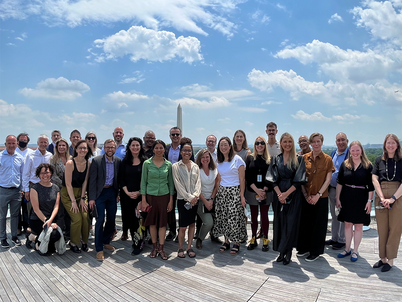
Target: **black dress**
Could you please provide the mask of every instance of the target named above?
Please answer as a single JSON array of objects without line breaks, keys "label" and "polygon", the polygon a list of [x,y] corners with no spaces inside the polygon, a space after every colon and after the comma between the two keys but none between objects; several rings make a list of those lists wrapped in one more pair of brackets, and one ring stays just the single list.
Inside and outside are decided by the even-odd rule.
[{"label": "black dress", "polygon": [[[374,191],[374,187],[372,181],[372,170],[373,168],[371,164],[366,169],[361,165],[355,170],[347,168],[343,162],[339,170],[339,172],[337,180],[338,184],[342,185],[342,190],[340,195],[341,209],[340,213],[338,216],[338,221],[345,222],[349,222],[355,224],[362,224],[366,226],[370,225],[370,214],[366,214],[365,208],[368,200],[369,191]],[[349,187],[353,185],[361,187],[365,187],[365,189]]]},{"label": "black dress", "polygon": [[281,192],[286,192],[292,185],[296,187],[296,189],[288,198],[286,204],[280,203],[276,193],[273,194],[274,225],[273,250],[283,253],[287,253],[291,251],[293,247],[297,247],[298,233],[300,220],[302,196],[301,185],[307,183],[306,173],[306,169],[303,157],[298,154],[297,159],[299,164],[297,168],[289,169],[287,165],[284,165],[282,153],[277,156],[272,158],[266,177],[267,182],[274,187],[278,186]]}]

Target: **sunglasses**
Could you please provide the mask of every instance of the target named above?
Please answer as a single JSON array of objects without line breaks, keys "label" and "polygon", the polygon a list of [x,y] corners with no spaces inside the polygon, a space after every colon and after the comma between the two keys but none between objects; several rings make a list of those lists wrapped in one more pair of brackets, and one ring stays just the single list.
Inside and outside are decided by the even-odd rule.
[{"label": "sunglasses", "polygon": [[180,136],[180,134],[176,133],[172,133],[171,136]]},{"label": "sunglasses", "polygon": [[88,140],[96,140],[96,137],[87,137]]},{"label": "sunglasses", "polygon": [[265,142],[263,141],[259,142],[255,142],[256,147],[257,146],[260,145],[265,145]]}]

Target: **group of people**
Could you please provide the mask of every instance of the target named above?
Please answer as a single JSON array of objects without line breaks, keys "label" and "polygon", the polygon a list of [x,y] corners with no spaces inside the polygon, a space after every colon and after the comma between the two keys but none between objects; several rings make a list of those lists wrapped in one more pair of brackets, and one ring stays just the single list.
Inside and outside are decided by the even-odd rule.
[{"label": "group of people", "polygon": [[[251,214],[251,238],[246,249],[253,250],[258,246],[257,240],[261,239],[263,252],[269,251],[269,222],[268,213],[271,203],[274,212],[272,249],[280,253],[275,261],[288,265],[291,261],[293,248],[297,248],[297,256],[304,257],[306,261],[316,261],[324,252],[325,244],[341,251],[338,258],[350,257],[353,262],[358,260],[363,225],[369,225],[373,197],[376,190],[375,206],[379,238],[379,261],[373,265],[385,272],[390,270],[396,257],[402,232],[402,184],[402,159],[400,141],[394,134],[388,134],[384,140],[383,153],[373,164],[369,162],[359,141],[348,142],[346,134],[340,132],[336,137],[337,148],[330,157],[321,150],[325,138],[319,133],[299,137],[300,152],[296,152],[295,140],[290,133],[282,133],[279,142],[275,139],[278,131],[276,123],[270,122],[266,126],[267,141],[262,135],[255,138],[253,152],[249,149],[244,131],[236,130],[232,140],[228,137],[217,138],[211,134],[206,139],[206,147],[194,155],[191,138],[182,137],[181,128],[173,127],[169,132],[171,143],[167,145],[155,137],[154,131],[147,131],[142,139],[133,137],[123,144],[124,131],[118,126],[113,133],[113,138],[105,141],[102,149],[97,148],[97,138],[95,132],[88,132],[83,140],[78,130],[73,130],[70,135],[71,147],[58,130],[53,131],[51,145],[46,135],[39,136],[37,151],[27,149],[29,134],[9,135],[6,139],[6,148],[0,155],[0,244],[5,248],[9,247],[5,230],[7,209],[10,203],[11,234],[14,245],[21,245],[18,234],[24,227],[27,234],[26,247],[39,250],[41,243],[38,236],[43,231],[52,228],[48,253],[58,250],[63,233],[68,235],[70,250],[76,253],[87,252],[90,229],[94,218],[96,259],[102,261],[104,257],[103,250],[115,250],[111,244],[116,232],[115,219],[119,200],[121,204],[122,228],[122,240],[132,239],[133,256],[142,252],[146,233],[150,234],[152,245],[151,258],[160,257],[164,260],[169,258],[164,250],[165,240],[176,240],[178,244],[177,256],[194,258],[193,239],[196,249],[203,249],[203,241],[209,233],[212,240],[221,244],[219,251],[236,255],[247,238],[245,209],[248,204]],[[326,241],[329,205],[332,217],[332,238]],[[175,207],[179,217],[177,226]],[[262,224],[258,229],[258,215]],[[354,242],[353,251],[351,247],[352,238]]]}]

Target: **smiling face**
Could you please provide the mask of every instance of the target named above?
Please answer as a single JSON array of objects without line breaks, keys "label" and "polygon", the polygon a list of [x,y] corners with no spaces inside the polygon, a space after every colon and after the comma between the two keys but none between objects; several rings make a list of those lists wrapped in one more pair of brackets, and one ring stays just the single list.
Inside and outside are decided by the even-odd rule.
[{"label": "smiling face", "polygon": [[81,140],[81,135],[77,132],[73,132],[70,137],[70,140],[73,147],[76,147],[74,146],[78,143],[77,142]]},{"label": "smiling face", "polygon": [[338,152],[344,152],[346,149],[348,145],[348,140],[345,134],[343,133],[339,133],[336,137],[336,143],[338,150]]},{"label": "smiling face", "polygon": [[170,132],[170,136],[172,143],[179,144],[181,137],[182,137],[181,132],[179,129],[171,129]]},{"label": "smiling face", "polygon": [[5,143],[5,146],[8,154],[13,155],[17,147],[17,140],[15,136],[11,135],[12,136],[8,136]]},{"label": "smiling face", "polygon": [[318,136],[314,136],[311,141],[310,144],[314,152],[317,153],[321,152],[321,148],[323,143],[320,137]]},{"label": "smiling face", "polygon": [[192,153],[192,149],[190,145],[184,145],[180,150],[181,156],[182,154],[182,159],[185,160],[190,160]]},{"label": "smiling face", "polygon": [[242,146],[243,143],[245,139],[244,135],[239,131],[235,134],[235,141],[236,145]]},{"label": "smiling face", "polygon": [[152,132],[147,132],[143,138],[145,143],[146,148],[150,149],[150,147],[151,149],[154,143],[156,138],[154,133]]},{"label": "smiling face", "polygon": [[86,137],[87,144],[91,147],[93,147],[96,141],[96,136],[94,134],[90,134],[90,135]]},{"label": "smiling face", "polygon": [[50,168],[43,167],[40,172],[39,175],[40,180],[43,182],[50,182],[52,174],[50,170],[48,169]]},{"label": "smiling face", "polygon": [[153,151],[154,151],[155,156],[162,157],[164,155],[165,149],[163,145],[161,144],[156,144],[154,147]]},{"label": "smiling face", "polygon": [[293,147],[294,147],[294,143],[291,137],[285,136],[284,136],[281,141],[280,144],[284,152],[288,152],[292,151]]},{"label": "smiling face", "polygon": [[227,156],[229,154],[230,150],[230,146],[229,142],[225,139],[222,139],[219,144],[219,149],[221,153],[225,156]]},{"label": "smiling face", "polygon": [[351,146],[349,151],[350,153],[350,155],[353,160],[357,160],[361,159],[362,151],[359,145],[355,144],[356,145]]},{"label": "smiling face", "polygon": [[204,167],[208,167],[209,164],[211,160],[211,154],[210,156],[209,152],[205,152],[201,158],[201,163]]},{"label": "smiling face", "polygon": [[308,137],[304,135],[303,135],[299,137],[299,142],[298,140],[299,147],[303,150],[309,149],[308,148],[309,146],[308,141]]},{"label": "smiling face", "polygon": [[121,143],[124,136],[124,133],[122,128],[120,127],[116,127],[113,133],[113,135],[115,142],[119,144]]},{"label": "smiling face", "polygon": [[141,147],[140,143],[137,141],[133,140],[130,145],[129,148],[133,156],[138,157],[139,153],[140,153]]},{"label": "smiling face", "polygon": [[114,154],[116,150],[116,144],[114,142],[110,142],[106,144],[105,143],[104,148],[106,156],[110,158],[113,157]]},{"label": "smiling face", "polygon": [[66,153],[67,149],[67,144],[65,142],[61,141],[60,141],[57,146],[57,150],[60,155],[62,155]]},{"label": "smiling face", "polygon": [[87,155],[88,151],[88,146],[86,142],[84,142],[80,144],[76,147],[76,149],[78,156],[83,157],[85,157]]},{"label": "smiling face", "polygon": [[213,152],[215,149],[217,141],[216,142],[216,137],[215,137],[211,135],[212,136],[208,136],[206,140],[206,145],[208,149],[208,150]]},{"label": "smiling face", "polygon": [[264,152],[266,147],[265,141],[260,138],[257,138],[254,144],[254,148],[256,149],[257,153],[257,154],[261,155],[265,153]]},{"label": "smiling face", "polygon": [[391,137],[389,137],[386,142],[385,144],[385,148],[387,151],[389,156],[390,154],[392,158],[398,146],[397,142]]},{"label": "smiling face", "polygon": [[41,152],[45,152],[47,147],[48,147],[49,143],[47,138],[39,138],[38,141],[38,148]]}]

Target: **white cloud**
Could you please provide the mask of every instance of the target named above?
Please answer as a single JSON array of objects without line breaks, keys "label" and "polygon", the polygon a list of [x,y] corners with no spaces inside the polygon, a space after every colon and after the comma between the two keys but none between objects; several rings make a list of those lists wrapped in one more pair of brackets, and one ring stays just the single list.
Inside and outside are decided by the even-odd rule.
[{"label": "white cloud", "polygon": [[325,43],[314,39],[313,42],[308,44],[290,49],[290,48],[279,51],[274,57],[285,59],[295,58],[305,65],[313,62],[317,63],[322,71],[326,74],[336,79],[343,80],[350,80],[356,82],[363,82],[378,79],[386,78],[389,73],[393,71],[397,71],[402,72],[402,50],[372,50],[368,49],[367,52],[363,52],[351,50],[344,50],[329,43]]},{"label": "white cloud", "polygon": [[[383,2],[368,0],[370,1],[363,1],[361,7],[354,7],[350,12],[353,14],[358,26],[365,28],[370,31],[373,36],[385,40],[391,41],[400,46],[402,46],[402,13],[401,9],[402,5],[400,0],[382,1]],[[397,10],[399,7],[399,13]]]},{"label": "white cloud", "polygon": [[340,16],[336,13],[332,15],[328,21],[329,25],[330,24],[334,22],[343,22],[343,20],[341,16]]},{"label": "white cloud", "polygon": [[311,114],[306,113],[302,110],[300,110],[294,115],[290,115],[295,119],[306,121],[334,121],[342,124],[347,123],[352,123],[356,120],[360,120],[363,116],[349,114],[339,115],[333,115],[332,117],[328,117],[324,116],[321,112],[315,112]]},{"label": "white cloud", "polygon": [[26,33],[22,33],[21,36],[14,38],[21,41],[23,41],[27,38],[27,34]]},{"label": "white cloud", "polygon": [[253,126],[255,124],[249,121],[246,121],[245,124],[249,126]]},{"label": "white cloud", "polygon": [[90,90],[88,85],[78,80],[69,80],[63,77],[56,78],[49,78],[43,81],[39,82],[35,88],[24,88],[19,91],[22,94],[27,97],[34,98],[63,99],[61,100],[74,100],[77,98],[82,96],[82,94]]},{"label": "white cloud", "polygon": [[240,107],[242,108],[238,108],[242,111],[244,111],[254,113],[260,113],[265,112],[268,110],[263,108],[249,107]]},{"label": "white cloud", "polygon": [[230,122],[230,118],[222,118],[217,120],[220,122],[223,123],[229,123]]},{"label": "white cloud", "polygon": [[402,103],[402,94],[395,93],[395,90],[402,89],[401,84],[389,84],[386,80],[373,84],[357,83],[359,84],[328,81],[327,83],[321,82],[309,82],[292,70],[289,71],[279,70],[272,72],[261,71],[254,69],[248,75],[248,82],[254,87],[262,91],[271,92],[278,87],[289,93],[293,100],[298,100],[303,97],[321,102],[327,103],[333,106],[346,103],[350,105],[356,105],[359,101],[369,105],[376,103],[385,103],[400,106]]},{"label": "white cloud", "polygon": [[120,84],[137,83],[137,84],[140,83],[145,80],[143,75],[140,71],[136,71],[135,73],[134,71],[135,77],[131,77],[123,76],[123,79],[118,83]]},{"label": "white cloud", "polygon": [[103,49],[104,53],[98,56],[98,62],[102,62],[106,59],[115,59],[129,54],[131,61],[135,62],[142,59],[150,61],[157,61],[161,62],[166,60],[170,60],[176,57],[182,58],[183,62],[191,63],[195,61],[199,61],[203,59],[200,50],[200,41],[194,37],[185,37],[181,36],[177,38],[174,33],[166,31],[158,31],[140,26],[132,26],[128,31],[122,30],[115,34],[104,39],[98,39],[94,41],[96,47]]},{"label": "white cloud", "polygon": [[151,2],[147,0],[138,0],[134,1],[130,0],[77,0],[73,1],[57,0],[37,0],[33,2],[24,0],[4,0],[0,7],[0,18],[4,19],[11,18],[24,19],[31,15],[37,15],[43,19],[48,26],[61,25],[66,25],[72,27],[94,23],[101,23],[105,24],[119,22],[138,23],[142,23],[147,27],[157,29],[162,26],[167,27],[172,27],[179,31],[190,31],[200,34],[207,35],[204,29],[201,28],[201,24],[207,27],[220,32],[228,37],[232,36],[236,29],[236,25],[223,16],[229,14],[237,8],[237,4],[241,2],[236,0],[217,1],[215,0],[188,0],[184,1],[180,0],[154,0]]},{"label": "white cloud", "polygon": [[278,104],[282,104],[282,102],[268,101],[264,101],[266,102],[262,102],[261,105],[269,105]]},{"label": "white cloud", "polygon": [[107,96],[107,98],[113,101],[134,101],[145,100],[149,98],[147,95],[137,94],[138,93],[133,93],[127,92],[129,93],[124,93],[121,91],[116,91],[118,92],[109,93]]},{"label": "white cloud", "polygon": [[253,20],[254,20],[263,24],[268,24],[270,21],[271,20],[270,17],[263,13],[261,10],[257,9],[251,16]]},{"label": "white cloud", "polygon": [[10,42],[11,43],[7,43],[6,45],[11,46],[15,46],[15,44],[14,44]]},{"label": "white cloud", "polygon": [[320,112],[315,112],[311,114],[308,114],[301,110],[300,110],[294,115],[290,115],[295,119],[306,121],[329,121],[332,119],[327,117],[326,117]]},{"label": "white cloud", "polygon": [[18,114],[24,115],[31,112],[33,111],[27,105],[23,104],[19,104],[13,105],[15,104],[9,104],[5,101],[1,99],[0,100],[0,116],[5,117],[12,116],[16,115],[14,116],[20,115]]},{"label": "white cloud", "polygon": [[209,101],[203,101],[192,98],[189,98],[185,97],[174,101],[177,104],[185,105],[190,107],[194,107],[198,109],[210,109],[230,106],[230,102],[226,99],[227,98],[212,96]]},{"label": "white cloud", "polygon": [[187,96],[200,98],[223,97],[230,100],[236,100],[243,99],[252,95],[253,95],[253,92],[244,89],[240,90],[217,90],[213,91],[209,86],[196,84],[193,84],[188,86],[184,86],[180,88],[180,91]]},{"label": "white cloud", "polygon": [[88,123],[92,122],[96,119],[96,115],[89,113],[74,112],[70,115],[65,114],[61,116],[59,116],[59,120],[65,123],[72,125],[76,125],[82,123]]}]

